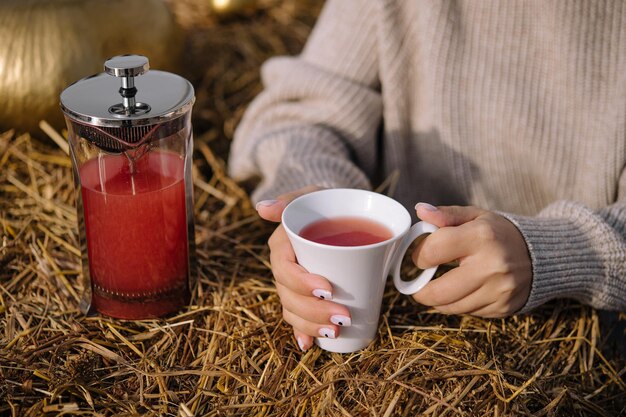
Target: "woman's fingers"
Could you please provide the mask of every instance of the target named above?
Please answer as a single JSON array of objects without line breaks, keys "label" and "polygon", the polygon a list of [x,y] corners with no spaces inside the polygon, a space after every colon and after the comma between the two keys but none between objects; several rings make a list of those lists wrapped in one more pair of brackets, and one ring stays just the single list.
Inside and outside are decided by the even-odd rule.
[{"label": "woman's fingers", "polygon": [[270,253],[270,261],[276,282],[281,284],[296,293],[308,296],[314,296],[318,298],[328,300],[332,299],[332,286],[324,277],[317,275],[308,273],[303,267],[296,263],[296,258],[286,233],[282,225],[280,224],[269,239]]},{"label": "woman's fingers", "polygon": [[[279,225],[270,238],[269,242],[272,269],[276,282],[277,291],[283,306],[283,316],[286,322],[294,327],[294,335],[301,350],[305,351],[313,345],[313,337],[325,337],[334,338],[338,336],[340,326],[350,326],[351,320],[348,309],[343,306],[329,302],[332,297],[332,286],[326,279],[318,275],[308,273],[304,268],[298,265],[291,244],[283,227]],[[291,201],[300,196],[321,189],[321,187],[309,186],[293,192],[284,194],[272,200],[264,200],[257,203],[256,208],[261,218],[271,221],[280,222],[282,214],[285,208]]]},{"label": "woman's fingers", "polygon": [[475,233],[470,222],[462,225],[454,227],[443,227],[427,236],[417,247],[413,252],[411,256],[414,264],[420,268],[424,269],[451,262],[458,260],[470,255],[476,251],[476,246]]},{"label": "woman's fingers", "polygon": [[[523,306],[525,298],[519,296],[520,291],[516,288],[511,276],[503,275],[496,279],[490,280],[474,291],[459,300],[443,305],[432,305],[435,309],[444,313],[453,314],[470,314],[485,317],[503,317],[511,314]],[[473,277],[467,277],[471,282]]]},{"label": "woman's fingers", "polygon": [[526,303],[527,297],[522,291],[518,291],[510,298],[501,297],[496,301],[483,307],[470,312],[473,315],[486,318],[500,318],[509,316],[519,311],[524,305]]},{"label": "woman's fingers", "polygon": [[412,295],[413,299],[421,304],[429,306],[438,306],[447,305],[458,301],[476,291],[483,285],[483,281],[479,279],[480,275],[478,272],[473,270],[476,266],[472,265],[462,265],[447,272],[438,278],[431,281],[427,284],[419,291]]},{"label": "woman's fingers", "polygon": [[330,323],[324,324],[314,323],[306,320],[294,313],[284,307],[283,308],[283,319],[297,331],[304,335],[312,337],[324,337],[334,339],[339,336],[340,331],[338,326]]},{"label": "woman's fingers", "polygon": [[300,349],[303,351],[305,351],[312,347],[313,343],[313,337],[310,336],[294,328],[293,330],[294,336]]},{"label": "woman's fingers", "polygon": [[276,284],[277,292],[280,298],[283,309],[286,309],[298,316],[309,322],[314,323],[324,326],[329,325],[337,325],[346,327],[351,325],[351,317],[348,308],[342,305],[310,296],[306,296],[293,292],[288,288],[277,282]]},{"label": "woman's fingers", "polygon": [[433,306],[434,309],[445,314],[473,314],[473,312],[482,310],[496,301],[492,297],[486,296],[482,290],[478,290],[462,299],[453,303],[445,305],[439,305]]},{"label": "woman's fingers", "polygon": [[486,318],[498,318],[505,316],[498,314],[500,302],[496,301],[491,303],[490,303],[468,313],[475,316]]}]

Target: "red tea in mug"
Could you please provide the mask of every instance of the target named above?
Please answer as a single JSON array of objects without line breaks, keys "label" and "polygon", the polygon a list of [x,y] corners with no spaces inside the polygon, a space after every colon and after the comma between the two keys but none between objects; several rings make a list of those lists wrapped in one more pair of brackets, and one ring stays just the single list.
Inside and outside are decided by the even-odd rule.
[{"label": "red tea in mug", "polygon": [[335,246],[361,246],[373,244],[385,241],[393,237],[392,231],[384,225],[376,221],[361,217],[350,217],[349,216],[318,220],[306,226],[300,231],[299,235],[306,239],[317,243]]}]

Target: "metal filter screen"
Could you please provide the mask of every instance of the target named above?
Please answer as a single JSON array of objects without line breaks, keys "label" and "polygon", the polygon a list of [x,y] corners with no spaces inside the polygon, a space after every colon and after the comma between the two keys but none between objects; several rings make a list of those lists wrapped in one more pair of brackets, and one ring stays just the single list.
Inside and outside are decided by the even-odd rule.
[{"label": "metal filter screen", "polygon": [[77,130],[76,134],[108,152],[119,153],[136,148],[147,142],[155,141],[172,135],[185,128],[185,117],[181,116],[173,120],[157,124],[137,126],[119,127],[105,127],[89,125],[74,121],[74,125]]}]

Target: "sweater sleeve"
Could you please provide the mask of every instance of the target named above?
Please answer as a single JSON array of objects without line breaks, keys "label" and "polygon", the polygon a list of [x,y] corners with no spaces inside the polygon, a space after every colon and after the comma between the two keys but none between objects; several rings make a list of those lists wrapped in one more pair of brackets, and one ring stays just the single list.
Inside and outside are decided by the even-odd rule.
[{"label": "sweater sleeve", "polygon": [[271,59],[262,66],[261,75],[264,90],[250,105],[236,131],[229,159],[229,173],[236,181],[258,177],[262,180],[252,196],[253,201],[270,198],[309,185],[340,187],[370,188],[369,177],[377,168],[377,132],[381,121],[382,105],[378,82],[376,50],[376,33],[373,2],[361,0],[332,0],[327,2],[301,55],[297,57],[279,57]]},{"label": "sweater sleeve", "polygon": [[622,198],[613,205],[594,211],[576,202],[562,201],[549,205],[534,218],[508,214],[502,214],[515,224],[525,238],[532,261],[533,279],[529,300],[519,313],[525,313],[553,298],[574,298],[595,308],[613,310],[626,310],[626,198]]}]

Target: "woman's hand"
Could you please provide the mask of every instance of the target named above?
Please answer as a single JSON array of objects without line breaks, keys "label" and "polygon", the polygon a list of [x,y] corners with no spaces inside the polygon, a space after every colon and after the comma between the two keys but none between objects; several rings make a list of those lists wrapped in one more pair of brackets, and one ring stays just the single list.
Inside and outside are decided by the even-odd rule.
[{"label": "woman's hand", "polygon": [[[283,317],[286,322],[293,326],[295,336],[299,346],[302,350],[306,350],[312,346],[313,337],[324,337],[335,338],[339,335],[340,327],[350,326],[351,322],[350,313],[347,307],[332,302],[333,287],[324,277],[309,273],[296,262],[295,254],[283,226],[279,225],[273,233],[268,241],[270,249],[270,260],[278,294],[283,308]],[[276,200],[267,200],[259,202],[256,206],[257,211],[263,219],[280,223],[282,213],[288,203],[297,197],[321,189],[317,187],[307,187],[297,191],[279,196]]]},{"label": "woman's hand", "polygon": [[420,268],[424,269],[453,261],[459,261],[459,267],[451,270],[437,279],[431,281],[422,290],[412,295],[416,301],[446,314],[469,314],[492,318],[512,315],[523,307],[529,297],[532,281],[532,266],[525,240],[517,228],[505,218],[497,214],[474,207],[450,206],[442,206],[437,208],[425,203],[420,203],[415,207],[419,218],[441,228],[429,236],[413,251],[413,261]]}]

